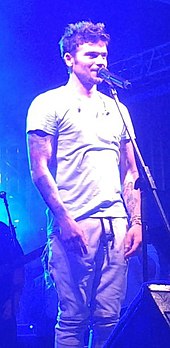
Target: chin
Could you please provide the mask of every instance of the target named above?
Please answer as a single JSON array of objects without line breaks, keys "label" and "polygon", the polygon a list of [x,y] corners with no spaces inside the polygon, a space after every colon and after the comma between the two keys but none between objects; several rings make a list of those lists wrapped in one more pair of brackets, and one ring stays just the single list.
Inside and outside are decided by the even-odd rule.
[{"label": "chin", "polygon": [[98,77],[99,78],[94,79],[97,81],[94,83],[98,84],[101,84],[103,81],[103,79],[102,79]]},{"label": "chin", "polygon": [[95,77],[91,79],[91,81],[93,84],[97,84],[97,85],[102,83],[103,80],[102,79],[98,77]]}]

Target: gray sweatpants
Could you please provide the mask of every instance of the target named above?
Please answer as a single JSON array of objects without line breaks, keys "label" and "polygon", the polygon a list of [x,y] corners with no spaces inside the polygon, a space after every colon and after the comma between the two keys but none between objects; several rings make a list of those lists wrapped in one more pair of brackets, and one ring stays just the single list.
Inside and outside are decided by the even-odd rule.
[{"label": "gray sweatpants", "polygon": [[84,334],[90,322],[93,333],[93,347],[98,348],[102,347],[108,338],[119,319],[121,304],[124,298],[126,289],[127,263],[124,258],[124,238],[127,231],[127,222],[126,218],[89,218],[78,222],[85,233],[88,243],[88,254],[81,256],[65,249],[65,245],[57,234],[53,233],[49,236],[49,270],[54,280],[57,289],[59,301],[59,306],[55,339],[55,348],[71,348],[84,347]]}]

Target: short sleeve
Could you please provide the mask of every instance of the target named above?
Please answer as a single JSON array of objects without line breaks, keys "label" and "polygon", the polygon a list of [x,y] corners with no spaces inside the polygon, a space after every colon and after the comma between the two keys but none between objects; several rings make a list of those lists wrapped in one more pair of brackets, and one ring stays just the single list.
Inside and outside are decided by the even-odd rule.
[{"label": "short sleeve", "polygon": [[31,104],[28,110],[26,126],[26,130],[27,134],[30,131],[41,130],[49,134],[54,135],[55,135],[57,128],[56,115],[54,103],[54,98],[47,92],[36,97]]},{"label": "short sleeve", "polygon": [[129,138],[135,139],[135,133],[131,118],[129,112],[127,108],[124,104],[120,103],[120,109],[123,117],[122,117],[124,121],[122,134],[121,138],[122,140],[126,140],[131,139]]}]

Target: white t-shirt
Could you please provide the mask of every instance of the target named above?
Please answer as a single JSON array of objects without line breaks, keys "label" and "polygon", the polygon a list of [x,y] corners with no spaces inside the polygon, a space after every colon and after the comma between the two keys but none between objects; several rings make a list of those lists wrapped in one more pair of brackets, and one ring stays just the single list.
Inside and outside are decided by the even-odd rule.
[{"label": "white t-shirt", "polygon": [[[91,100],[84,99],[77,95],[66,85],[46,92],[40,95],[34,99],[28,111],[27,124],[27,132],[37,130],[41,130],[56,137],[56,155],[57,161],[56,182],[62,200],[75,219],[89,216],[112,217],[124,217],[126,214],[121,196],[121,188],[119,172],[120,146],[120,141],[129,139],[129,137],[115,102],[113,99],[97,91]],[[121,111],[132,136],[134,137],[134,131],[127,108],[120,103]]]}]

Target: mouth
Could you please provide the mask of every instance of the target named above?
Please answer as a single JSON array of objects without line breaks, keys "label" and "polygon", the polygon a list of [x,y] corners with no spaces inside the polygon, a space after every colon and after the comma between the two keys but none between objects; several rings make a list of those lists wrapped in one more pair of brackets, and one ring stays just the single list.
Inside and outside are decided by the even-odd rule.
[{"label": "mouth", "polygon": [[101,78],[98,76],[98,73],[99,69],[95,69],[97,70],[91,70],[91,71],[97,78]]}]

